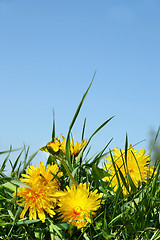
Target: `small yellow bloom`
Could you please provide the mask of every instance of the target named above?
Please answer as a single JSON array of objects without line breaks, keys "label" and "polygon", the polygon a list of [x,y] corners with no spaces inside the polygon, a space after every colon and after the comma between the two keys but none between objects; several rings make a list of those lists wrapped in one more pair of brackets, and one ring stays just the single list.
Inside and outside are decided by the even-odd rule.
[{"label": "small yellow bloom", "polygon": [[[62,137],[63,141],[61,143],[60,138],[62,136],[58,136],[60,137],[54,138],[54,142],[50,142],[46,145],[48,146],[43,147],[39,150],[48,152],[52,154],[53,153],[57,153],[60,149],[65,155],[66,151],[66,140],[63,135]],[[81,140],[81,142],[76,141],[75,145],[74,142],[74,135],[72,139],[71,138],[70,147],[70,151],[71,157],[74,153],[75,156],[79,154],[82,149],[86,144],[87,142],[85,140]]]},{"label": "small yellow bloom", "polygon": [[65,196],[59,198],[59,204],[58,202],[59,207],[58,212],[62,215],[59,217],[63,218],[63,222],[67,220],[69,224],[75,225],[78,229],[82,228],[81,231],[83,231],[83,227],[89,222],[90,224],[91,220],[91,216],[95,215],[95,211],[97,211],[100,206],[100,201],[101,195],[97,193],[97,189],[93,192],[89,192],[89,188],[87,188],[85,184],[80,183],[77,187],[73,185],[72,184],[70,189],[67,185],[66,190],[66,195],[63,195]]},{"label": "small yellow bloom", "polygon": [[[70,151],[71,157],[74,153],[75,156],[78,155],[81,150],[86,144],[87,142],[85,140],[81,140],[80,144],[77,140],[75,144],[74,143],[74,134],[73,136],[70,143]],[[61,147],[61,149],[65,155],[66,151],[66,141],[64,137],[62,136],[63,141]]]},{"label": "small yellow bloom", "polygon": [[40,149],[41,151],[50,152],[50,148],[53,152],[57,153],[60,149],[62,144],[61,145],[60,139],[61,135],[60,137],[54,138],[54,142],[52,142],[52,141],[47,144],[48,145],[41,148]]},{"label": "small yellow bloom", "polygon": [[59,195],[59,196],[64,195],[59,189],[60,183],[58,179],[55,176],[60,177],[64,174],[62,172],[58,172],[59,168],[58,168],[57,164],[52,165],[48,165],[48,167],[45,167],[43,162],[41,162],[39,168],[36,166],[31,165],[30,167],[27,167],[26,174],[22,174],[21,182],[25,183],[28,187],[19,187],[15,193],[13,194],[14,198],[16,196],[20,198],[17,202],[20,206],[24,206],[24,208],[20,216],[20,218],[24,218],[25,213],[26,215],[27,210],[29,210],[29,218],[30,220],[35,219],[33,220],[37,219],[37,214],[40,219],[41,219],[43,223],[45,220],[45,212],[48,212],[51,217],[56,214],[55,213],[54,208],[56,207],[57,203],[57,197],[55,197],[55,196],[58,191]]},{"label": "small yellow bloom", "polygon": [[109,156],[106,158],[107,162],[103,169],[108,170],[111,176],[103,178],[105,179],[103,180],[110,181],[111,181],[111,184],[115,192],[118,188],[118,181],[116,175],[117,172],[119,178],[120,184],[121,185],[123,190],[123,194],[127,196],[128,192],[126,188],[123,184],[122,180],[119,173],[118,168],[119,168],[129,188],[129,192],[131,189],[127,174],[127,170],[128,172],[136,188],[137,187],[138,188],[139,183],[147,181],[147,177],[152,175],[153,171],[153,166],[150,165],[150,157],[149,155],[145,155],[146,151],[144,149],[140,149],[138,153],[137,154],[137,150],[132,147],[132,145],[130,145],[127,151],[127,161],[124,159],[126,159],[125,154],[125,150],[120,151],[116,148],[113,150],[114,154],[112,157],[115,164],[116,169],[116,172],[115,172],[114,166],[113,166],[111,157]]}]

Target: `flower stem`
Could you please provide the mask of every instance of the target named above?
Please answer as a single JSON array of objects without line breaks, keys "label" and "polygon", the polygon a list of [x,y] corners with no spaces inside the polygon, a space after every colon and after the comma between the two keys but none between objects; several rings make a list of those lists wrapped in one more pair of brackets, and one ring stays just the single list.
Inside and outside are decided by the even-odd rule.
[{"label": "flower stem", "polygon": [[64,159],[57,156],[57,157],[61,162],[69,176],[75,186],[78,186],[78,184],[73,177]]}]

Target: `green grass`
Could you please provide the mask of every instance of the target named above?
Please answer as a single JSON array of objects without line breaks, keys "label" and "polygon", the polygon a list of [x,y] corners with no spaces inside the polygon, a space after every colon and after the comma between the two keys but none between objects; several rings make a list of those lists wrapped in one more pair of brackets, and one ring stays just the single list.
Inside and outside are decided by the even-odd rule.
[{"label": "green grass", "polygon": [[[0,172],[0,239],[142,239],[160,239],[160,181],[159,170],[160,166],[159,161],[157,161],[156,174],[145,184],[138,188],[135,192],[124,197],[120,187],[115,193],[107,182],[103,181],[103,177],[107,174],[104,170],[98,167],[99,158],[102,158],[102,154],[96,156],[87,163],[82,161],[81,165],[74,162],[73,167],[74,177],[78,182],[85,181],[89,183],[91,189],[98,189],[99,192],[103,194],[103,202],[91,224],[88,224],[83,233],[71,225],[62,222],[56,217],[52,219],[48,216],[44,224],[39,220],[28,220],[28,214],[23,221],[19,218],[23,208],[18,206],[14,197],[13,199],[13,191],[15,191],[15,186],[19,186],[20,182],[18,181],[20,174],[22,171],[18,164],[17,159],[20,161],[19,154],[16,160],[17,167],[14,166],[9,177],[4,174],[4,164],[6,157],[3,163],[3,167]],[[70,180],[62,165],[61,167],[65,174],[62,183],[62,188],[69,184]],[[27,156],[25,156],[25,166],[26,164],[26,159],[29,163],[32,157],[27,160]],[[50,156],[48,161],[51,161],[52,156]]]},{"label": "green grass", "polygon": [[[90,140],[113,118],[108,119],[97,128],[90,137],[86,147],[82,149],[78,156],[70,156],[70,146],[71,132],[72,128],[75,123],[85,98],[91,86],[91,82],[81,101],[71,122],[67,136],[66,154],[63,160],[59,165],[60,169],[64,174],[61,180],[61,189],[63,190],[75,180],[78,184],[85,181],[90,187],[90,191],[97,189],[102,196],[102,203],[91,223],[88,223],[82,232],[75,227],[65,222],[63,223],[57,214],[52,218],[46,213],[46,220],[43,224],[40,219],[34,220],[29,220],[29,213],[26,214],[24,219],[20,219],[20,215],[23,209],[16,202],[16,197],[13,198],[13,194],[16,190],[16,188],[24,185],[20,180],[21,174],[25,172],[26,167],[31,165],[32,161],[36,155],[38,151],[29,157],[29,148],[17,149],[0,152],[1,163],[0,166],[0,239],[9,240],[21,239],[24,240],[35,240],[39,239],[44,240],[76,240],[84,239],[88,240],[95,239],[100,240],[104,239],[127,240],[156,240],[160,239],[160,178],[159,174],[160,166],[160,156],[155,153],[156,159],[151,159],[155,164],[154,172],[151,178],[148,178],[146,183],[140,184],[138,188],[135,187],[132,180],[129,175],[129,183],[131,187],[131,192],[128,187],[125,176],[122,173],[120,168],[116,168],[116,162],[113,161],[119,186],[115,193],[110,181],[104,181],[103,178],[109,176],[109,172],[104,170],[100,166],[102,162],[109,154],[112,158],[112,152],[109,148],[110,140],[102,150],[95,156],[88,158]],[[57,154],[50,154],[48,158],[47,164],[56,163],[61,156]],[[17,151],[17,156],[13,164],[9,159],[10,155],[13,151]],[[9,176],[5,174],[6,167],[6,163],[10,163],[11,169]],[[124,196],[122,190],[121,181],[128,190],[128,195]],[[126,136],[125,159],[127,161],[128,140]],[[52,142],[54,141],[55,133],[55,125],[53,120]],[[154,151],[154,147],[159,131],[158,132],[151,148],[151,151]],[[82,129],[82,139],[84,138],[85,124],[85,120]],[[128,174],[128,168],[125,173]]]}]

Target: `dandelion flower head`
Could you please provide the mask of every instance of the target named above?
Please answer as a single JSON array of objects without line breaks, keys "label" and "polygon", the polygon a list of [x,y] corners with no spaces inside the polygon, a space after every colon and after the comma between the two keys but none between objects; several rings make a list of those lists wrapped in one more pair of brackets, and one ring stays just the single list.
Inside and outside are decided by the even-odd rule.
[{"label": "dandelion flower head", "polygon": [[39,169],[36,164],[36,166],[31,165],[30,167],[27,167],[26,174],[22,174],[21,182],[25,183],[28,186],[24,187],[19,187],[17,190],[13,195],[19,197],[19,199],[17,202],[20,206],[24,206],[24,208],[20,216],[20,218],[24,218],[25,213],[26,215],[27,210],[29,210],[29,218],[30,220],[35,219],[33,220],[37,219],[37,213],[40,220],[41,219],[43,223],[45,220],[45,212],[49,213],[50,217],[54,217],[52,216],[56,214],[55,213],[54,209],[57,204],[57,199],[54,195],[58,192],[62,192],[59,190],[60,184],[58,178],[62,176],[63,174],[62,172],[58,172],[59,168],[57,164],[51,165],[47,165],[49,166],[45,167],[43,162],[41,162]]},{"label": "dandelion flower head", "polygon": [[98,194],[96,189],[94,192],[89,192],[89,188],[87,188],[85,184],[80,183],[77,187],[73,185],[72,184],[70,189],[67,185],[66,190],[66,195],[62,197],[60,197],[59,202],[58,204],[60,208],[59,207],[58,212],[62,215],[59,217],[63,218],[63,222],[67,220],[69,224],[75,225],[79,230],[80,227],[82,232],[83,231],[83,227],[89,222],[90,224],[91,220],[91,216],[93,216],[100,206],[101,198],[100,194]]},{"label": "dandelion flower head", "polygon": [[[149,155],[145,155],[146,153],[145,149],[140,149],[139,152],[130,145],[127,151],[127,156],[125,156],[125,150],[120,151],[116,148],[112,151],[114,152],[113,157],[109,156],[106,158],[107,162],[103,168],[104,169],[109,171],[110,176],[105,177],[104,180],[109,181],[111,181],[111,184],[115,192],[118,188],[118,182],[117,178],[116,173],[117,172],[120,184],[123,190],[123,194],[127,196],[128,192],[126,188],[123,184],[122,180],[119,173],[118,168],[119,168],[125,179],[130,191],[131,189],[130,185],[128,180],[127,173],[128,172],[136,188],[137,187],[138,189],[139,183],[148,181],[147,180],[147,176],[151,176],[153,172],[153,166],[150,165],[150,157]],[[112,162],[112,161],[113,160],[115,164],[115,169]],[[115,170],[116,167],[116,172]]]},{"label": "dandelion flower head", "polygon": [[[86,140],[81,139],[81,140],[80,144],[77,140],[75,144],[74,143],[74,134],[70,142],[70,151],[71,157],[74,153],[74,155],[78,155],[81,150],[86,144],[87,143]],[[62,150],[65,155],[66,152],[66,141],[63,135],[62,137],[63,141],[61,147]]]},{"label": "dandelion flower head", "polygon": [[48,146],[45,146],[39,149],[42,151],[48,152],[51,153],[53,152],[56,153],[61,149],[61,146],[62,144],[60,140],[61,134],[59,137],[55,137],[54,139],[55,140],[50,142],[46,145]]},{"label": "dandelion flower head", "polygon": [[[61,136],[61,135],[58,137],[54,138],[54,141],[49,142],[47,145],[47,146],[41,148],[40,150],[43,151],[50,152],[51,154],[55,153],[59,153],[59,151],[62,151],[63,154],[67,153],[66,152],[66,140],[64,136],[62,136],[62,141],[60,140]],[[87,143],[86,140],[81,139],[81,142],[76,141],[75,145],[74,142],[74,134],[70,142],[70,153],[71,157],[74,153],[75,156],[79,154],[82,149],[86,144]]]}]

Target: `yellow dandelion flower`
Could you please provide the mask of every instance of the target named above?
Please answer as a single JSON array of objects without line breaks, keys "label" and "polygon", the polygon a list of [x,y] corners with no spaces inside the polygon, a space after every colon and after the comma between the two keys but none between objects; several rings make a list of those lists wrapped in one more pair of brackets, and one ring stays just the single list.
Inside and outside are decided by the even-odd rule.
[{"label": "yellow dandelion flower", "polygon": [[55,196],[56,193],[59,192],[59,196],[64,194],[59,190],[60,183],[59,180],[54,176],[60,177],[64,174],[62,172],[58,172],[59,168],[58,168],[57,164],[52,165],[48,165],[48,167],[45,167],[43,162],[41,162],[39,168],[36,166],[31,165],[30,167],[27,167],[26,174],[22,174],[21,182],[25,183],[28,187],[19,187],[17,190],[13,195],[14,197],[16,196],[20,198],[17,202],[20,206],[24,206],[24,208],[20,216],[20,218],[24,218],[24,217],[28,209],[29,211],[29,218],[30,220],[35,219],[33,220],[37,219],[37,214],[40,219],[41,219],[43,223],[45,220],[45,212],[48,212],[51,217],[56,214],[55,213],[54,209],[57,204],[57,199]]},{"label": "yellow dandelion flower", "polygon": [[61,134],[60,136],[53,139],[55,140],[48,143],[47,142],[47,146],[45,146],[39,149],[42,151],[43,151],[47,152],[52,153],[52,150],[55,154],[56,153],[60,150],[62,144],[60,140]]},{"label": "yellow dandelion flower", "polygon": [[62,197],[59,198],[59,204],[58,202],[59,207],[58,212],[62,215],[59,217],[63,218],[63,222],[67,220],[69,224],[75,225],[78,229],[82,228],[81,231],[83,231],[83,227],[89,222],[90,224],[91,220],[91,216],[93,216],[100,206],[100,201],[101,195],[97,193],[97,189],[93,192],[89,192],[89,188],[87,188],[85,184],[80,183],[77,187],[73,185],[72,184],[70,189],[67,185],[66,190],[66,195]]},{"label": "yellow dandelion flower", "polygon": [[47,145],[48,149],[50,147],[54,152],[58,152],[59,151],[61,146],[60,137],[56,137],[58,138],[54,138],[54,142],[49,142]]},{"label": "yellow dandelion flower", "polygon": [[[59,152],[61,150],[65,155],[66,151],[66,140],[63,135],[62,137],[63,141],[60,141],[60,140],[61,134],[59,137],[55,138],[54,137],[54,142],[50,142],[45,146],[39,149],[42,151],[48,152],[52,154],[55,153]],[[76,141],[75,145],[74,142],[74,135],[72,139],[71,138],[70,147],[70,154],[72,155],[74,154],[75,156],[78,155],[81,150],[86,144],[87,142],[85,140],[81,140],[81,142]]]},{"label": "yellow dandelion flower", "polygon": [[[119,173],[118,168],[119,168],[129,188],[129,192],[131,189],[128,178],[127,172],[127,170],[129,174],[136,188],[137,187],[138,189],[139,183],[145,182],[147,181],[147,177],[152,175],[153,171],[153,166],[149,165],[150,163],[150,156],[146,154],[145,156],[146,152],[144,149],[140,149],[138,153],[137,154],[137,150],[132,147],[132,145],[130,145],[127,151],[127,161],[124,159],[126,159],[125,154],[125,150],[119,151],[116,147],[113,151],[114,153],[112,157],[115,164],[115,165],[119,179],[120,185],[121,185],[123,190],[123,194],[127,196],[128,192],[126,188],[123,184],[122,180]],[[113,165],[112,162],[111,156],[106,157],[107,162],[103,169],[108,170],[111,176],[103,178],[105,179],[103,180],[110,181],[111,181],[111,184],[115,192],[118,188],[118,181],[116,175],[116,173]]]},{"label": "yellow dandelion flower", "polygon": [[[81,140],[80,144],[77,140],[75,144],[74,143],[74,134],[73,136],[70,143],[70,153],[71,155],[75,154],[73,155],[78,155],[81,150],[86,144],[87,143],[86,140],[81,139]],[[66,141],[63,135],[62,137],[63,141],[61,147],[61,149],[65,155],[66,152]]]}]

